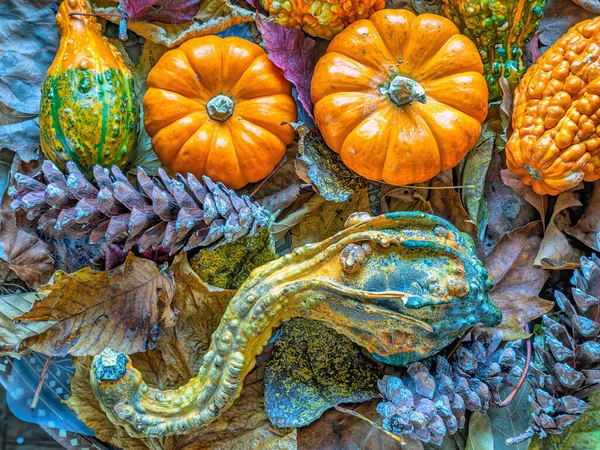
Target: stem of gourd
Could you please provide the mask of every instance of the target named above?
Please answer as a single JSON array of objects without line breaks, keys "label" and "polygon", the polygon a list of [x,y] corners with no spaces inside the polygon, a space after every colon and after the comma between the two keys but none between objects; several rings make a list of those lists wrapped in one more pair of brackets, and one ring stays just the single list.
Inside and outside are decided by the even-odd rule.
[{"label": "stem of gourd", "polygon": [[207,112],[210,118],[217,121],[221,122],[225,121],[231,117],[233,113],[235,105],[233,101],[230,97],[221,94],[212,98],[206,105]]},{"label": "stem of gourd", "polygon": [[382,89],[382,93],[387,94],[392,102],[399,106],[410,104],[414,101],[422,103],[427,103],[427,98],[426,93],[422,86],[416,81],[410,78],[399,75],[396,77],[389,83],[389,87]]}]

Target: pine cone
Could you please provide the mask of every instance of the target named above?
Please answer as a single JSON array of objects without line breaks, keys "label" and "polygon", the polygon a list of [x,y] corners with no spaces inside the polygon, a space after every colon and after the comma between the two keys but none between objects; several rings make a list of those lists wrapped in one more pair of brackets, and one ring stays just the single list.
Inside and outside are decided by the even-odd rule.
[{"label": "pine cone", "polygon": [[558,314],[544,316],[533,345],[535,354],[535,359],[531,366],[529,381],[533,388],[535,398],[529,398],[535,408],[529,428],[524,434],[506,442],[517,443],[536,434],[541,438],[545,438],[549,434],[559,434],[569,425],[579,418],[588,406],[585,399],[594,392],[600,389],[600,344],[597,339],[600,332],[600,307],[598,297],[600,293],[600,259],[594,255],[590,258],[581,257],[581,270],[576,270],[570,282],[574,285],[571,291],[573,301],[559,291],[555,292],[556,303],[560,310]]},{"label": "pine cone", "polygon": [[517,355],[515,350],[521,343],[508,343],[501,349],[488,354],[497,348],[497,342],[489,344],[487,349],[482,342],[475,342],[467,346],[460,346],[449,361],[439,354],[435,360],[431,359],[409,365],[407,369],[407,375],[402,378],[386,376],[379,383],[379,389],[384,401],[378,405],[377,410],[383,418],[383,428],[393,433],[440,446],[446,434],[453,434],[465,426],[465,411],[478,411],[485,414],[489,408],[490,400],[500,403],[499,389],[502,385],[510,385],[509,375],[521,376],[521,369],[515,365]]},{"label": "pine cone", "polygon": [[13,210],[24,209],[29,220],[38,220],[38,226],[42,231],[61,230],[72,230],[77,235],[90,235],[90,242],[95,243],[105,239],[107,243],[125,241],[125,252],[137,245],[140,252],[161,247],[166,248],[171,256],[183,247],[186,251],[201,246],[210,249],[245,236],[254,235],[258,228],[270,225],[274,217],[246,196],[240,197],[221,183],[214,183],[207,177],[203,177],[204,185],[191,174],[185,178],[178,174],[176,179],[170,177],[160,168],[158,178],[150,178],[140,166],[137,172],[138,189],[132,185],[118,167],[113,166],[111,173],[97,164],[93,171],[95,184],[89,183],[74,163],[68,161],[67,168],[69,173],[66,177],[51,161],[44,161],[42,166],[43,182],[19,173],[15,174],[16,185],[9,192],[14,199],[11,205]]}]

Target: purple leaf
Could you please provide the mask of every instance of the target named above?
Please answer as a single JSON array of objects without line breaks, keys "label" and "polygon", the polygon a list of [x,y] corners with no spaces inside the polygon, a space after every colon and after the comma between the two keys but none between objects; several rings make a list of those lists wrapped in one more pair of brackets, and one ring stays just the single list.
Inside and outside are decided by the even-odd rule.
[{"label": "purple leaf", "polygon": [[124,11],[128,18],[139,21],[155,21],[174,24],[190,21],[193,19],[199,8],[200,0],[121,0],[121,4]]},{"label": "purple leaf", "polygon": [[270,60],[277,66],[283,70],[285,78],[295,85],[299,100],[304,108],[311,117],[313,107],[310,94],[312,77],[318,57],[316,50],[316,41],[303,33],[299,28],[286,28],[276,23],[265,21],[257,18],[256,23],[261,34]]}]

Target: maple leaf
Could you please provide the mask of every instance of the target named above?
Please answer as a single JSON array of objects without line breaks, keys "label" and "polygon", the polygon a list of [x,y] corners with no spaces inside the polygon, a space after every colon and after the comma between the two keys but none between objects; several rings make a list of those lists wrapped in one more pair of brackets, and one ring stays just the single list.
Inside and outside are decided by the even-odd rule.
[{"label": "maple leaf", "polygon": [[484,264],[495,284],[490,292],[490,296],[494,302],[502,311],[503,318],[501,324],[491,330],[502,330],[504,340],[516,340],[528,337],[524,330],[524,325],[550,311],[555,306],[553,302],[541,299],[538,295],[548,278],[548,273],[544,270],[533,267],[533,262],[540,247],[542,228],[539,220],[505,234],[485,260]]},{"label": "maple leaf", "polygon": [[173,325],[175,315],[170,305],[176,287],[171,276],[161,270],[154,262],[137,257],[130,253],[124,264],[110,271],[96,271],[86,268],[72,274],[59,271],[55,273],[53,282],[38,289],[43,298],[36,302],[30,311],[20,316],[18,320],[32,322],[57,321],[40,335],[29,337],[23,344],[36,351],[53,356],[62,356],[69,354],[76,356],[92,356],[98,354],[106,347],[114,348],[128,355],[154,346],[162,333],[162,329]]},{"label": "maple leaf", "polygon": [[299,28],[286,28],[276,23],[262,20],[257,17],[256,23],[260,32],[270,60],[277,66],[283,70],[285,78],[294,84],[297,91],[298,99],[308,114],[312,117],[311,83],[315,65],[318,59],[317,42],[303,33]]},{"label": "maple leaf", "polygon": [[138,21],[155,21],[172,24],[183,23],[192,20],[198,10],[199,6],[201,0],[121,0],[120,4],[128,18]]}]

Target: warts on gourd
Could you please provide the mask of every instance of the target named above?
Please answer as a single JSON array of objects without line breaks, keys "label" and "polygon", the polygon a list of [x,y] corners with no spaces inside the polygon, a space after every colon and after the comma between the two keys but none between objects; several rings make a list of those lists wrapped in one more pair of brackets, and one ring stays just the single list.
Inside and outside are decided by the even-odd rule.
[{"label": "warts on gourd", "polygon": [[329,239],[295,249],[292,253],[262,266],[254,271],[230,302],[215,333],[198,375],[179,389],[166,391],[148,387],[128,358],[125,373],[115,381],[115,373],[121,374],[125,355],[108,350],[94,359],[91,376],[92,389],[102,408],[113,423],[123,426],[131,436],[152,437],[188,433],[214,420],[234,402],[241,392],[243,379],[254,367],[256,356],[261,353],[276,326],[294,316],[317,320],[364,347],[378,359],[393,364],[402,365],[431,356],[480,321],[490,327],[500,323],[501,313],[487,295],[492,286],[487,271],[476,257],[472,240],[443,219],[419,212],[401,212],[374,217],[363,213],[350,216],[346,224],[347,228]]}]

